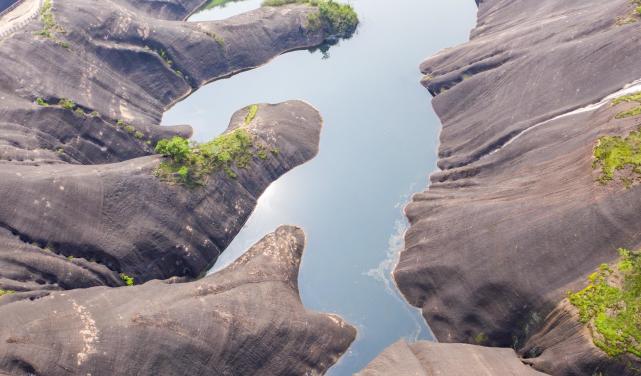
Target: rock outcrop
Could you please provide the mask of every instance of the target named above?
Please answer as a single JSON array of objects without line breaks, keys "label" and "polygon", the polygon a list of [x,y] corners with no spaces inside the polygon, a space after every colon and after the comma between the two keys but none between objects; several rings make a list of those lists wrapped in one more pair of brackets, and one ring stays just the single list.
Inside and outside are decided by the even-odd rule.
[{"label": "rock outcrop", "polygon": [[[180,276],[195,278],[208,269],[244,223],[266,185],[290,169],[312,158],[317,152],[321,118],[317,111],[305,103],[293,101],[274,106],[261,104],[250,126],[258,140],[280,151],[264,160],[256,159],[234,179],[217,173],[205,188],[195,189],[164,183],[153,174],[161,159],[152,150],[158,140],[175,135],[190,136],[189,126],[163,127],[159,125],[164,110],[206,82],[254,67],[285,51],[320,44],[324,39],[323,32],[306,30],[307,16],[316,9],[300,5],[262,8],[224,21],[191,23],[181,21],[202,2],[108,1],[43,2],[42,19],[33,21],[0,42],[0,94],[4,102],[0,112],[0,190],[4,198],[0,210],[0,288],[21,291],[68,289],[101,285],[122,285],[117,273],[125,272],[138,282]],[[239,127],[249,109],[240,110],[232,119],[229,130]]]},{"label": "rock outcrop", "polygon": [[0,372],[15,375],[234,375],[321,375],[344,352],[355,337],[356,331],[337,316],[306,311],[301,304],[297,288],[298,270],[305,241],[302,229],[284,225],[265,237],[227,268],[194,282],[173,284],[155,280],[140,286],[116,288],[100,287],[53,293],[40,299],[22,301],[0,306]]},{"label": "rock outcrop", "polygon": [[430,376],[434,375],[453,376],[487,375],[492,376],[541,376],[546,375],[534,370],[520,361],[513,349],[484,347],[465,344],[437,343],[424,341],[413,343],[399,341],[388,348],[375,359],[363,370],[356,376],[387,376],[392,375],[415,376]]},{"label": "rock outcrop", "polygon": [[440,341],[476,343],[515,348],[538,369],[556,375],[586,375],[600,372],[613,375],[637,374],[633,369],[638,360],[612,359],[595,347],[572,306],[565,300],[567,291],[584,287],[588,276],[601,264],[617,260],[617,247],[637,248],[641,243],[638,220],[641,209],[641,187],[597,183],[598,173],[593,167],[593,150],[600,135],[625,135],[639,127],[639,117],[614,118],[626,105],[613,106],[607,98],[641,77],[641,22],[631,1],[483,0],[479,4],[478,26],[472,31],[470,43],[443,51],[422,64],[423,83],[434,96],[433,105],[443,124],[438,165],[442,169],[432,175],[429,189],[415,196],[405,210],[411,224],[395,275],[399,287],[409,302],[419,308]]},{"label": "rock outcrop", "polygon": [[160,127],[163,111],[206,83],[264,64],[279,54],[296,49],[317,46],[329,37],[323,29],[310,29],[308,19],[318,8],[297,4],[280,7],[266,7],[222,21],[193,23],[183,21],[204,2],[193,0],[157,1],[153,0],[71,1],[31,0],[41,2],[40,17],[9,26],[0,41],[0,198],[0,374],[73,375],[323,374],[353,341],[356,331],[335,316],[306,312],[300,303],[296,281],[304,237],[300,230],[287,226],[267,237],[236,263],[213,276],[201,278],[242,227],[268,185],[283,174],[317,155],[322,118],[312,106],[300,101],[258,105],[239,110],[231,119],[228,133],[242,127],[251,134],[253,142],[273,152],[257,154],[230,172],[219,168],[211,173],[205,186],[189,187],[156,177],[163,158],[154,153],[154,145],[163,138],[192,135],[190,126]]}]

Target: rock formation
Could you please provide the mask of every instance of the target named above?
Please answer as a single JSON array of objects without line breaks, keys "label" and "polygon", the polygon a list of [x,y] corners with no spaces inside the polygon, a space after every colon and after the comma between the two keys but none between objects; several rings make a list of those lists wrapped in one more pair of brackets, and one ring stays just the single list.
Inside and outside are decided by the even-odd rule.
[{"label": "rock formation", "polygon": [[222,21],[193,23],[183,21],[201,5],[203,0],[154,0],[72,1],[30,0],[40,3],[39,17],[5,25],[0,41],[0,166],[0,326],[0,373],[46,375],[79,374],[103,375],[214,374],[322,374],[352,342],[356,331],[337,317],[306,312],[299,301],[296,279],[303,245],[302,231],[291,227],[281,228],[254,247],[245,257],[216,275],[200,279],[245,223],[263,190],[280,175],[316,156],[322,120],[316,109],[301,101],[257,105],[240,110],[232,117],[227,134],[243,127],[257,144],[274,151],[268,155],[255,154],[242,166],[233,166],[233,176],[221,169],[212,172],[206,185],[193,188],[156,177],[162,158],[153,151],[158,140],[191,134],[190,126],[160,127],[162,112],[204,84],[263,64],[283,52],[316,46],[331,36],[322,28],[310,29],[308,19],[318,8],[302,4],[263,8]]},{"label": "rock formation", "polygon": [[625,135],[639,127],[639,117],[615,118],[627,104],[613,106],[607,98],[641,78],[641,24],[632,1],[482,0],[479,6],[478,23],[468,43],[442,52],[422,63],[423,83],[434,96],[433,105],[443,124],[438,165],[442,169],[432,175],[429,189],[415,196],[405,210],[411,224],[395,275],[399,287],[409,302],[419,308],[440,341],[476,343],[514,348],[538,369],[556,375],[637,374],[638,360],[611,358],[594,346],[585,326],[578,322],[576,311],[565,299],[568,290],[576,291],[586,285],[588,276],[601,264],[617,261],[617,247],[637,248],[641,243],[637,224],[640,205],[641,186],[598,183],[599,172],[593,168],[593,149],[601,135]]},{"label": "rock formation", "polygon": [[39,299],[15,302],[0,307],[0,372],[15,375],[130,375],[321,375],[344,352],[355,337],[356,331],[337,316],[306,311],[301,304],[297,288],[298,270],[305,241],[303,231],[293,226],[283,226],[265,237],[234,263],[219,272],[194,282],[173,284],[161,281],[153,281],[140,286],[116,288],[98,287],[53,293]]},{"label": "rock formation", "polygon": [[453,376],[487,375],[506,376],[527,376],[546,375],[536,371],[520,362],[513,349],[484,347],[465,344],[437,343],[424,341],[413,343],[399,341],[385,350],[363,370],[356,376],[387,376],[392,375],[415,376],[430,376],[434,375]]}]

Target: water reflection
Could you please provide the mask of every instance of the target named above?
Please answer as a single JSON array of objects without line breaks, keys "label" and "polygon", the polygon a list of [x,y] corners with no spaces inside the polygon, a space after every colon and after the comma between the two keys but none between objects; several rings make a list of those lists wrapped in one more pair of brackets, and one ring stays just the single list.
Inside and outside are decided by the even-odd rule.
[{"label": "water reflection", "polygon": [[[426,185],[428,173],[435,169],[437,142],[440,124],[431,108],[427,91],[419,85],[420,75],[418,65],[425,58],[441,49],[465,41],[474,22],[476,8],[473,0],[351,0],[362,22],[355,37],[327,50],[297,51],[280,56],[264,66],[206,86],[170,110],[164,117],[164,124],[189,123],[195,128],[195,138],[201,141],[211,139],[224,130],[232,112],[251,103],[269,102],[274,103],[290,99],[303,99],[317,107],[325,119],[319,155],[308,163],[290,172],[269,187],[246,225],[215,266],[217,270],[230,263],[257,240],[281,224],[294,224],[303,227],[309,239],[299,280],[302,300],[309,309],[337,313],[359,329],[358,339],[329,375],[349,375],[360,369],[387,346],[400,338],[427,339],[430,333],[418,311],[405,304],[389,275],[400,249],[406,224],[402,209],[409,196]],[[237,12],[259,7],[261,0],[229,3],[224,9],[203,12],[193,16],[194,20],[223,18]]]}]

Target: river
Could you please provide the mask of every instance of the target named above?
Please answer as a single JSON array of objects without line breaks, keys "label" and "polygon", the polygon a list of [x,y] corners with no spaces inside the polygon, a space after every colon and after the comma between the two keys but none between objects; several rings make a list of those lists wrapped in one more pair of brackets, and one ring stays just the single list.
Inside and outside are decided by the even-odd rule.
[{"label": "river", "polygon": [[[193,126],[195,140],[204,141],[214,138],[225,129],[233,112],[249,104],[264,102],[275,103],[290,99],[304,99],[319,109],[324,118],[319,155],[308,163],[288,173],[268,188],[248,222],[214,267],[216,271],[231,262],[255,242],[281,224],[295,224],[305,229],[308,241],[299,278],[301,297],[307,309],[336,313],[358,328],[358,337],[350,349],[330,371],[328,375],[350,375],[363,367],[385,348],[399,339],[431,339],[431,333],[418,311],[409,306],[397,292],[390,275],[403,240],[406,222],[401,210],[411,195],[424,188],[430,171],[435,169],[440,122],[431,108],[429,94],[420,84],[419,63],[441,49],[464,42],[475,23],[476,7],[473,0],[351,0],[362,22],[357,34],[326,52],[295,51],[280,56],[265,66],[207,85],[176,105],[164,115],[163,124],[189,124]],[[222,19],[260,6],[260,0],[245,0],[198,13],[190,17],[192,21]]]}]

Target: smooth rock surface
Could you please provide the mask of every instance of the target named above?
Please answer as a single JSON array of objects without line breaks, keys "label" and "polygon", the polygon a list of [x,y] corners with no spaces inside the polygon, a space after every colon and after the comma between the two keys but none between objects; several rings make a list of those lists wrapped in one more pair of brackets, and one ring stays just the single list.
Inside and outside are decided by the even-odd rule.
[{"label": "smooth rock surface", "polygon": [[321,375],[344,352],[355,337],[356,330],[334,315],[316,313],[305,310],[298,295],[298,270],[305,242],[303,230],[292,226],[282,226],[256,244],[241,258],[224,270],[195,282],[173,284],[155,280],[140,286],[116,288],[99,287],[55,293],[33,301],[20,301],[0,307],[0,371],[13,375],[239,375]]},{"label": "smooth rock surface", "polygon": [[[164,109],[207,82],[255,67],[286,51],[320,44],[325,37],[322,31],[305,30],[308,14],[316,10],[309,6],[267,7],[223,21],[194,23],[164,20],[184,19],[201,4],[196,1],[157,2],[153,1],[80,2],[53,1],[52,12],[56,26],[50,29],[51,38],[37,34],[45,26],[37,19],[0,41],[0,95],[4,101],[0,111],[0,189],[3,199],[0,217],[0,288],[21,292],[123,284],[117,274],[125,272],[139,282],[176,276],[195,278],[207,270],[242,227],[263,190],[286,171],[312,158],[317,152],[322,118],[308,103],[292,101],[275,106],[261,105],[251,128],[258,141],[281,151],[263,161],[257,158],[233,180],[218,172],[207,187],[194,190],[162,182],[152,174],[160,161],[153,153],[153,146],[160,139],[176,135],[190,136],[189,126],[163,127],[158,125]],[[247,108],[234,115],[230,130],[242,124]],[[62,97],[73,101],[74,111],[56,104]],[[38,98],[50,104],[45,106],[35,103]]]},{"label": "smooth rock surface", "polygon": [[399,341],[388,348],[375,359],[363,370],[356,376],[389,376],[393,375],[414,376],[531,376],[537,375],[542,376],[546,374],[534,370],[520,361],[513,349],[484,347],[465,344],[436,343],[425,341],[410,343]]},{"label": "smooth rock surface", "polygon": [[[430,189],[415,196],[405,210],[411,224],[395,275],[399,287],[410,303],[420,308],[439,341],[475,343],[475,338],[484,338],[486,345],[517,348],[522,355],[530,358],[538,369],[557,375],[602,373],[615,375],[636,374],[632,368],[625,371],[619,368],[626,360],[608,359],[588,338],[568,329],[576,314],[563,302],[567,291],[584,287],[588,277],[601,263],[615,261],[618,247],[638,248],[641,243],[637,222],[641,206],[639,185],[626,189],[620,184],[602,185],[596,182],[600,173],[592,168],[593,148],[600,135],[624,135],[638,127],[639,118],[614,120],[615,114],[627,108],[623,105],[612,107],[604,98],[641,78],[641,22],[621,23],[632,14],[635,6],[626,0],[601,1],[555,0],[485,0],[480,3],[477,28],[473,29],[470,42],[437,54],[423,63],[424,84],[434,96],[433,106],[443,123],[439,153],[441,171],[432,174]],[[554,330],[558,316],[573,317],[560,332]],[[555,338],[541,339],[541,329]]]},{"label": "smooth rock surface", "polygon": [[[234,113],[227,131],[243,126],[253,135],[254,143],[278,152],[253,158],[246,168],[235,168],[236,179],[219,170],[211,174],[205,187],[188,188],[153,176],[162,158],[152,151],[158,140],[176,135],[191,136],[190,126],[160,127],[163,111],[204,84],[258,66],[287,51],[319,45],[326,37],[321,30],[307,30],[308,15],[318,9],[303,5],[263,8],[224,21],[192,23],[181,21],[203,4],[202,0],[52,1],[53,26],[46,28],[38,18],[20,25],[0,39],[0,198],[0,289],[16,292],[0,296],[0,375],[257,375],[322,374],[344,353],[355,336],[355,330],[336,316],[307,312],[301,304],[296,283],[304,239],[301,229],[283,226],[251,249],[242,259],[214,276],[202,278],[244,224],[262,193],[276,178],[317,155],[322,119],[317,110],[302,101],[258,105],[256,116],[247,122],[248,107]],[[121,272],[134,278],[136,287],[125,287]]]}]

